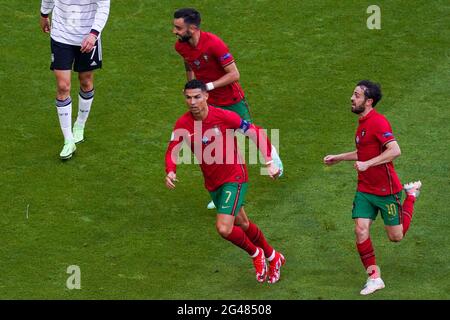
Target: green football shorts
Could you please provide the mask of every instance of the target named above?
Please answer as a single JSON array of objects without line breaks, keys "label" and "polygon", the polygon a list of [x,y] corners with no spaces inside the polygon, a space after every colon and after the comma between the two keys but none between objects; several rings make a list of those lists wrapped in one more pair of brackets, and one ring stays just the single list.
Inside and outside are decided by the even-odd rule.
[{"label": "green football shorts", "polygon": [[252,120],[250,114],[249,107],[245,99],[245,98],[235,104],[227,106],[214,106],[223,109],[232,111],[236,113],[243,119],[247,121],[252,122]]},{"label": "green football shorts", "polygon": [[214,191],[210,192],[211,197],[217,209],[217,214],[226,214],[235,216],[239,212],[240,208],[244,205],[245,197],[247,191],[248,185],[247,183],[226,183]]},{"label": "green football shorts", "polygon": [[401,224],[402,207],[401,202],[402,191],[396,194],[385,196],[379,196],[367,193],[357,191],[354,198],[352,214],[352,218],[365,218],[375,220],[379,211],[380,211],[385,225],[393,226]]}]

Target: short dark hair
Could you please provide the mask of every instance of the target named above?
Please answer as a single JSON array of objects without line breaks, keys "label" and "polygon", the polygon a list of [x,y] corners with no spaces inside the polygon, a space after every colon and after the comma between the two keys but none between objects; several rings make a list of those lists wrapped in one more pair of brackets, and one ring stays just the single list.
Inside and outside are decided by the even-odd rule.
[{"label": "short dark hair", "polygon": [[200,89],[204,92],[207,92],[207,89],[205,83],[199,80],[195,79],[188,81],[185,86],[184,90],[191,89]]},{"label": "short dark hair", "polygon": [[192,24],[198,27],[199,27],[201,22],[201,18],[200,14],[196,9],[192,8],[182,8],[175,11],[174,15],[174,19],[183,18],[185,23],[188,24]]},{"label": "short dark hair", "polygon": [[378,102],[382,99],[381,85],[377,83],[372,82],[369,80],[363,80],[359,82],[358,82],[357,86],[365,87],[364,88],[364,94],[366,98],[367,99],[371,99],[373,100],[372,107],[375,107]]}]

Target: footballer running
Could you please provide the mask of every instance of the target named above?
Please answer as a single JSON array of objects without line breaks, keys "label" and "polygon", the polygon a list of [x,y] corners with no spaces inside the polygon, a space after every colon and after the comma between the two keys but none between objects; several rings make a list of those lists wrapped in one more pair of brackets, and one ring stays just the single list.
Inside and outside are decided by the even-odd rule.
[{"label": "footballer running", "polygon": [[[258,282],[265,282],[274,283],[279,280],[281,267],[285,262],[285,257],[268,244],[263,233],[256,224],[249,220],[244,209],[245,197],[248,186],[248,175],[246,165],[241,161],[234,130],[239,130],[257,144],[258,148],[264,157],[270,177],[274,179],[279,176],[280,170],[273,161],[271,143],[268,137],[261,128],[243,119],[237,114],[231,111],[213,107],[207,103],[208,95],[206,85],[200,81],[195,79],[190,81],[185,85],[184,94],[189,111],[179,118],[175,125],[171,140],[168,146],[165,159],[166,169],[166,186],[170,189],[174,189],[177,181],[176,168],[178,153],[183,142],[188,145],[198,160],[204,177],[205,185],[217,209],[216,222],[217,232],[224,238],[247,252],[252,259]],[[216,162],[205,158],[206,150],[213,143],[221,148],[215,152]],[[198,132],[199,124],[201,121],[201,132]],[[267,271],[266,257],[269,262],[269,266]],[[227,143],[231,139],[235,143]]]},{"label": "footballer running", "polygon": [[[366,79],[358,83],[351,98],[352,112],[359,116],[359,125],[356,131],[355,138],[356,150],[351,152],[325,156],[323,160],[326,165],[334,165],[341,161],[355,161],[354,166],[358,173],[358,180],[357,189],[353,203],[352,217],[355,223],[356,246],[365,269],[369,276],[364,287],[360,293],[365,296],[385,287],[381,274],[380,269],[376,264],[375,254],[370,237],[370,227],[380,211],[389,240],[395,242],[401,241],[409,229],[414,210],[414,204],[419,194],[422,185],[420,181],[412,182],[402,186],[394,168],[393,160],[400,156],[401,152],[389,122],[384,116],[376,111],[375,107],[382,97],[381,86]],[[401,200],[403,188],[406,193],[406,197],[402,204]]]}]

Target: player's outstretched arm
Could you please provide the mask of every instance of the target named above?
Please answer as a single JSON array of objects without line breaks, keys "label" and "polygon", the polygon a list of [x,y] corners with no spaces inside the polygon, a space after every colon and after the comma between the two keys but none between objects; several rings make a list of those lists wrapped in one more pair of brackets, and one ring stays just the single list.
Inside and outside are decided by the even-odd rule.
[{"label": "player's outstretched arm", "polygon": [[261,153],[265,160],[269,175],[272,179],[276,179],[280,174],[280,169],[274,162],[272,158],[272,145],[270,140],[264,130],[260,127],[243,119],[241,119],[239,115],[231,111],[223,110],[224,115],[224,119],[228,124],[230,126],[228,127],[239,131],[249,138],[256,145],[258,149]]},{"label": "player's outstretched arm", "polygon": [[325,156],[323,160],[324,164],[329,165],[329,166],[332,165],[336,164],[342,161],[356,161],[358,160],[357,156],[357,152],[356,150],[354,151],[340,154],[336,155],[329,155]]},{"label": "player's outstretched arm", "polygon": [[260,127],[254,124],[251,124],[244,120],[242,120],[241,123],[240,130],[254,142],[266,161],[266,167],[267,167],[270,178],[275,179],[279,176],[281,172],[279,167],[277,166],[272,158],[272,145],[270,140],[264,130]]}]

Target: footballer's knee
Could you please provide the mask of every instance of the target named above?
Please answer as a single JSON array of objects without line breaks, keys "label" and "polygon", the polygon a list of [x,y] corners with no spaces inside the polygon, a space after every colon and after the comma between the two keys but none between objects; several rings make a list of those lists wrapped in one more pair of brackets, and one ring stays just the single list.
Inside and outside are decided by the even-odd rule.
[{"label": "footballer's knee", "polygon": [[93,73],[91,72],[88,72],[84,73],[80,73],[79,75],[80,87],[82,91],[87,92],[92,90],[93,88]]},{"label": "footballer's knee", "polygon": [[64,80],[58,80],[57,83],[57,89],[58,99],[62,100],[66,98],[70,95],[71,84],[70,81]]},{"label": "footballer's knee", "polygon": [[369,228],[364,226],[356,225],[355,228],[355,233],[357,240],[358,243],[360,243],[364,241],[369,238]]},{"label": "footballer's knee", "polygon": [[237,215],[235,221],[235,225],[239,226],[240,227],[245,231],[249,228],[249,220],[246,215]]},{"label": "footballer's knee", "polygon": [[233,226],[232,225],[230,226],[226,224],[218,223],[216,225],[217,232],[224,238],[226,238],[231,234]]},{"label": "footballer's knee", "polygon": [[241,221],[238,223],[235,224],[237,225],[243,229],[245,231],[247,231],[249,227],[249,220],[243,220],[245,221]]},{"label": "footballer's knee", "polygon": [[249,220],[246,214],[243,205],[236,216],[235,221],[235,225],[239,226],[245,231],[248,229],[250,221]]},{"label": "footballer's knee", "polygon": [[397,233],[388,233],[388,237],[391,242],[400,242],[403,238],[403,233],[399,232]]}]

